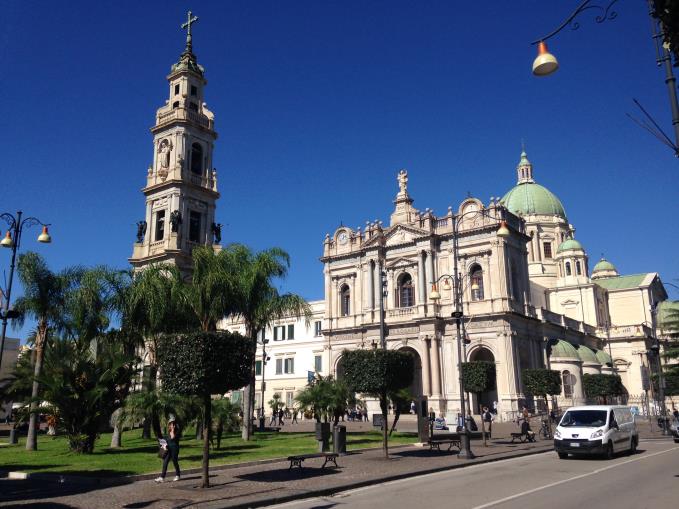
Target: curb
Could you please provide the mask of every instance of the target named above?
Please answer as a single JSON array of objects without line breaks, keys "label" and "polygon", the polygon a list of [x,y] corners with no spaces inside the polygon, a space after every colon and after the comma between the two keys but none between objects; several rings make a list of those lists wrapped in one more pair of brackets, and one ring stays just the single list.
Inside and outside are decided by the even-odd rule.
[{"label": "curb", "polygon": [[[400,473],[374,479],[351,482],[344,485],[331,488],[325,488],[269,498],[265,500],[257,500],[240,504],[226,505],[220,507],[231,509],[252,509],[260,507],[274,505],[316,497],[329,496],[345,491],[372,485],[394,481],[412,477],[417,477],[425,475],[464,468],[470,466],[529,456],[553,451],[553,444],[550,447],[526,450],[519,452],[510,451],[505,455],[497,457],[488,457],[459,464],[439,467],[413,472]],[[192,507],[199,507],[201,503],[210,503],[212,508],[220,499],[215,500],[195,501],[173,506],[173,509],[182,509]]]}]

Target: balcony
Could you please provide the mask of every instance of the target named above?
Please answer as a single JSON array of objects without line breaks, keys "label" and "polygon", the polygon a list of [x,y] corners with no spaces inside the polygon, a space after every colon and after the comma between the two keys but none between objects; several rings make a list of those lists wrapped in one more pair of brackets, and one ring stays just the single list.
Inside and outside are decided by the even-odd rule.
[{"label": "balcony", "polygon": [[193,123],[210,130],[213,130],[213,120],[198,112],[189,110],[185,108],[179,107],[157,114],[156,124],[155,128],[160,127],[174,121],[184,121]]}]

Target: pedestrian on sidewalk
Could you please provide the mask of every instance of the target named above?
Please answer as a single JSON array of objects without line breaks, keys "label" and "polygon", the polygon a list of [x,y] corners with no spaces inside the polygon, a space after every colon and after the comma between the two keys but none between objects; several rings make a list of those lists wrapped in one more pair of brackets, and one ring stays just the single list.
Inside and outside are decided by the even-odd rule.
[{"label": "pedestrian on sidewalk", "polygon": [[272,414],[269,426],[271,426],[275,425],[277,416],[277,411],[278,410],[274,409],[272,410]]},{"label": "pedestrian on sidewalk", "polygon": [[161,477],[156,478],[155,482],[160,483],[164,482],[169,462],[172,461],[176,474],[173,481],[180,481],[180,469],[178,461],[179,447],[180,431],[175,418],[171,415],[168,425],[167,432],[164,439],[160,440],[161,446],[166,452],[163,458]]},{"label": "pedestrian on sidewalk", "polygon": [[283,426],[284,424],[284,419],[283,421],[284,415],[284,410],[282,409],[281,408],[278,412],[278,424],[279,426]]},{"label": "pedestrian on sidewalk", "polygon": [[299,412],[298,408],[294,407],[292,413],[292,424],[296,424],[298,423],[297,416]]},{"label": "pedestrian on sidewalk", "polygon": [[494,417],[487,406],[484,406],[482,410],[482,419],[486,426],[488,435],[488,439],[492,437],[492,424]]}]

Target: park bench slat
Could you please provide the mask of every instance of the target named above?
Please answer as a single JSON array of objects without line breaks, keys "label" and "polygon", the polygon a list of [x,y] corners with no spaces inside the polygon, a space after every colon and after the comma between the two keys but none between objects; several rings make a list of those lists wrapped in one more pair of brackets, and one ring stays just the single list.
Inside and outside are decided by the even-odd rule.
[{"label": "park bench slat", "polygon": [[332,463],[335,467],[339,467],[336,462],[338,455],[338,453],[332,453],[324,452],[322,453],[313,453],[298,455],[294,455],[288,456],[287,460],[290,461],[290,465],[289,470],[291,470],[294,466],[298,466],[299,468],[303,468],[302,464],[304,460],[309,459],[315,458],[319,458],[323,457],[325,460],[321,468],[325,468],[328,463]]}]

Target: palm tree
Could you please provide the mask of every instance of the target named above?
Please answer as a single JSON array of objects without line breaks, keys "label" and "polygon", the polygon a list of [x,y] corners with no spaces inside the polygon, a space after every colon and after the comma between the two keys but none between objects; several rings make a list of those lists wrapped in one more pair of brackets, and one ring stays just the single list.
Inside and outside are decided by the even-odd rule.
[{"label": "palm tree", "polygon": [[216,449],[221,449],[221,442],[224,431],[228,432],[237,431],[239,424],[239,406],[232,403],[228,398],[221,397],[212,400],[212,419],[213,427],[216,437]]},{"label": "palm tree", "polygon": [[14,321],[18,326],[22,326],[26,317],[34,319],[37,323],[35,338],[35,351],[28,434],[26,444],[26,450],[37,450],[38,410],[40,387],[39,380],[42,374],[46,343],[50,333],[63,327],[63,315],[67,292],[73,281],[72,271],[67,270],[58,274],[51,271],[42,257],[38,253],[28,252],[19,256],[18,263],[18,276],[24,291],[23,295],[15,301],[14,307],[20,316]]},{"label": "palm tree", "polygon": [[[280,294],[274,285],[274,279],[286,277],[290,264],[289,254],[279,248],[273,248],[256,253],[246,246],[238,244],[234,244],[221,251],[228,257],[229,269],[234,277],[233,295],[236,308],[230,314],[242,318],[245,324],[246,336],[254,340],[275,320],[287,316],[298,317],[304,315],[308,323],[311,316],[310,308],[303,298],[294,294]],[[243,400],[244,412],[242,435],[243,440],[249,440],[251,436],[255,383],[255,364],[253,359],[251,370],[250,383],[245,387]]]}]

